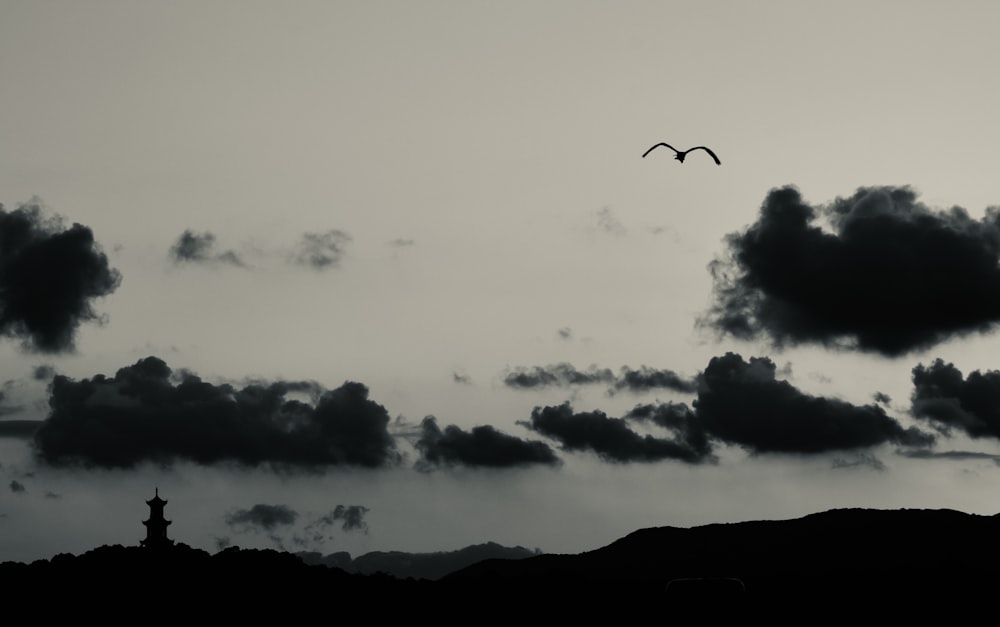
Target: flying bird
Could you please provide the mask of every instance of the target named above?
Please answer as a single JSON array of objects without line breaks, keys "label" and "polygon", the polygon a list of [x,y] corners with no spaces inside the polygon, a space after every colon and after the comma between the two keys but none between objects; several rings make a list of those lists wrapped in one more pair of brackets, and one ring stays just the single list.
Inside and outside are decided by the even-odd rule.
[{"label": "flying bird", "polygon": [[675,159],[683,163],[686,156],[689,152],[700,149],[705,151],[713,158],[717,165],[721,165],[721,162],[712,150],[704,146],[697,146],[684,151],[680,151],[666,143],[661,142],[656,144],[647,150],[642,156],[645,158],[651,151],[660,146],[664,146],[671,149],[675,152]]}]

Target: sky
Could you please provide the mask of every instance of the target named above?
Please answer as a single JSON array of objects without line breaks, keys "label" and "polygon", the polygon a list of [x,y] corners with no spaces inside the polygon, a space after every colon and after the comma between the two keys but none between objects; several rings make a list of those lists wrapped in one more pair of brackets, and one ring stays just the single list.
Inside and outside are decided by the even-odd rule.
[{"label": "sky", "polygon": [[[836,507],[941,508],[995,515],[1000,474],[1000,193],[994,181],[1000,95],[995,79],[1000,9],[994,2],[846,1],[413,2],[0,0],[0,560],[28,561],[107,544],[138,545],[154,490],[166,499],[171,539],[211,551],[231,545],[359,554],[372,550],[443,551],[489,541],[567,554],[598,548],[638,528],[795,517]],[[661,141],[680,150],[706,146],[679,163]]]}]

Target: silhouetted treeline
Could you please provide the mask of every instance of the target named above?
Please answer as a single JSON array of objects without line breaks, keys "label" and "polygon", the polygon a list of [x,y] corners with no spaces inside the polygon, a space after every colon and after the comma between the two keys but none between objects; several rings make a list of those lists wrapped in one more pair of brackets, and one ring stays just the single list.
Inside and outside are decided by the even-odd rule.
[{"label": "silhouetted treeline", "polygon": [[349,574],[339,569],[307,564],[292,554],[268,549],[262,550],[231,547],[213,555],[180,543],[158,550],[139,547],[103,546],[79,555],[64,554],[26,564],[7,562],[0,564],[0,589],[4,597],[43,607],[48,616],[118,616],[126,607],[153,613],[158,617],[232,619],[301,612],[303,608],[321,599],[357,602],[386,595],[400,599],[418,597],[429,582],[397,579],[384,574],[368,575]]},{"label": "silhouetted treeline", "polygon": [[1000,583],[997,540],[1000,517],[971,515],[949,510],[834,510],[793,520],[717,524],[691,528],[662,527],[639,530],[603,548],[574,555],[543,554],[523,559],[488,559],[436,580],[394,577],[383,573],[365,575],[319,564],[308,564],[295,555],[276,551],[229,548],[214,555],[182,544],[161,551],[108,545],[77,556],[63,554],[29,564],[0,563],[0,594],[40,609],[47,615],[101,616],[100,611],[151,604],[159,617],[165,613],[182,618],[249,619],[303,617],[319,611],[333,622],[362,619],[433,619],[434,625],[521,620],[532,623],[601,618],[620,624],[639,622],[667,623],[693,617],[711,624],[713,618],[766,617],[813,622],[819,618],[881,615],[898,619],[946,613],[951,618],[991,609]]}]

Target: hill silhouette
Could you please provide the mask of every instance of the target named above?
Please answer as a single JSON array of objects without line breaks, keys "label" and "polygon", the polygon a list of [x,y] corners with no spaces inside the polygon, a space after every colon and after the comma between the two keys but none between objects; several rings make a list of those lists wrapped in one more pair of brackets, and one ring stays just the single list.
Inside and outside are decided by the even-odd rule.
[{"label": "hill silhouette", "polygon": [[540,554],[538,550],[533,551],[522,547],[505,547],[492,541],[453,551],[418,553],[396,551],[379,551],[367,553],[352,559],[348,552],[340,552],[324,555],[317,552],[300,552],[295,554],[307,564],[320,564],[341,569],[349,573],[372,574],[381,573],[403,578],[437,580],[451,573],[488,559],[516,560],[528,558]]},{"label": "hill silhouette", "polygon": [[[306,562],[292,553],[231,547],[213,555],[180,543],[160,550],[106,545],[77,556],[62,554],[28,564],[0,563],[0,590],[6,599],[39,603],[50,613],[71,613],[94,607],[95,598],[110,607],[122,602],[153,602],[159,614],[222,619],[301,615],[308,607],[326,607],[339,618],[414,618],[430,612],[437,624],[468,624],[474,617],[529,621],[606,618],[620,621],[662,621],[680,616],[719,617],[762,616],[810,619],[862,612],[915,618],[933,610],[970,612],[991,609],[1000,581],[997,565],[1000,516],[978,516],[950,510],[886,510],[848,509],[823,512],[797,519],[716,524],[687,528],[663,527],[638,530],[602,548],[578,554],[545,554],[519,559],[486,559],[433,581],[423,578],[400,578],[383,573],[363,574]],[[808,607],[808,616],[796,614]]]},{"label": "hill silhouette", "polygon": [[[997,568],[1000,515],[978,516],[951,510],[897,510],[839,509],[788,520],[714,524],[690,528],[660,527],[639,530],[602,548],[575,555],[544,555],[516,562],[489,560],[446,576],[441,583],[465,589],[522,590],[544,586],[552,596],[584,596],[589,594],[608,599],[628,599],[634,617],[658,614],[661,610],[705,603],[717,613],[774,612],[805,604],[832,614],[859,610],[884,612],[899,616],[948,607],[953,610],[991,607],[995,591],[1000,589],[1000,573]],[[670,591],[669,582],[684,582]]]}]

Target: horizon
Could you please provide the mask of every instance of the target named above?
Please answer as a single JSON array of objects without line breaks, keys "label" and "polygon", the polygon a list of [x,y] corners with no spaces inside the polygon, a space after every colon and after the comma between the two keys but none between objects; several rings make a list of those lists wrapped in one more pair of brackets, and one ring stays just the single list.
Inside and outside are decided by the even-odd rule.
[{"label": "horizon", "polygon": [[[566,554],[592,550],[642,528],[793,518],[838,508],[941,509],[994,516],[1000,455],[1000,192],[993,183],[1000,90],[992,83],[998,6],[971,2],[958,12],[933,3],[662,2],[358,3],[237,1],[138,4],[116,0],[69,4],[0,0],[0,82],[8,95],[0,138],[0,561],[31,561],[136,537],[153,487],[180,508],[169,537],[209,552],[226,545],[294,550],[440,552],[486,542]],[[694,150],[681,161],[659,143]]]},{"label": "horizon", "polygon": [[[156,551],[178,546],[206,552],[212,555],[231,549],[242,550],[268,550],[296,555],[313,554],[326,558],[339,554],[346,554],[351,561],[373,554],[390,554],[397,553],[415,556],[432,556],[459,553],[468,549],[495,546],[504,549],[518,549],[530,552],[529,556],[546,555],[572,555],[548,553],[537,547],[532,549],[524,546],[507,546],[491,541],[485,541],[454,548],[435,551],[399,551],[382,549],[356,554],[341,550],[328,553],[286,547],[279,544],[270,546],[242,546],[236,543],[218,544],[213,549],[188,545],[182,538],[171,538],[167,532],[168,545],[164,547],[146,547],[143,540],[132,543],[115,542],[87,548],[73,555],[80,555],[102,547],[121,547]],[[894,509],[843,507],[812,512],[791,518],[761,519],[752,519],[722,523],[708,523],[683,527],[663,525],[635,529],[605,544],[580,551],[584,553],[607,547],[636,533],[661,529],[695,529],[701,527],[727,526],[732,524],[789,521],[843,512],[888,512],[909,513],[932,512],[951,512],[968,516],[997,517],[1000,513],[982,515],[946,508],[900,508]],[[284,506],[267,506],[257,505],[252,508],[231,513],[230,517],[241,518],[240,523],[250,526],[256,526],[265,531],[280,523],[282,515],[297,514]],[[360,517],[347,515],[339,518],[363,524],[363,512]],[[47,560],[59,554],[36,559]],[[16,560],[0,560],[0,562],[16,562]]]}]

